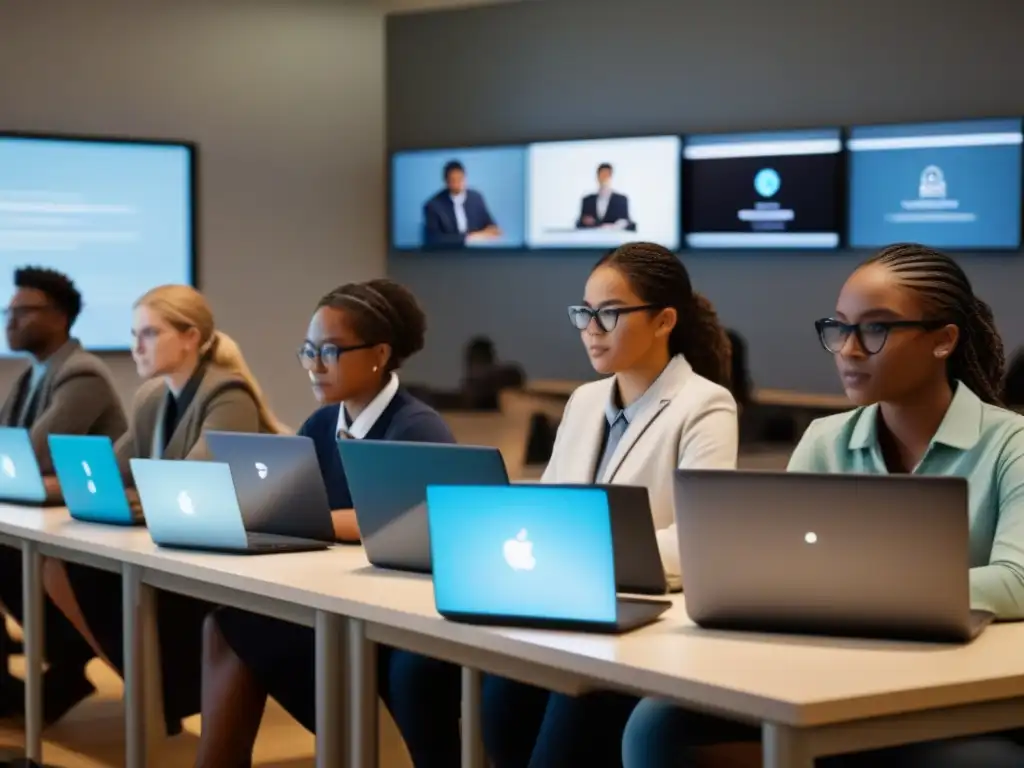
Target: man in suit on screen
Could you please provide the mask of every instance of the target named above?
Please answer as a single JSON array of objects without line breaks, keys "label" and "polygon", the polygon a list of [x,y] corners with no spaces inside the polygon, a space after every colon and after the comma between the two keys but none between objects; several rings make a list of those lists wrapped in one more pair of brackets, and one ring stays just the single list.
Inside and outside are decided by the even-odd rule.
[{"label": "man in suit on screen", "polygon": [[581,212],[576,225],[578,229],[597,228],[610,228],[636,231],[636,224],[630,219],[629,208],[629,201],[627,196],[613,191],[611,186],[613,167],[608,163],[602,163],[597,169],[597,177],[599,188],[597,193],[585,196],[582,201]]},{"label": "man in suit on screen", "polygon": [[452,160],[445,164],[443,172],[445,188],[429,199],[424,207],[424,232],[426,246],[462,246],[493,239],[501,236],[501,231],[488,210],[485,200],[480,193],[467,187],[465,167],[458,161]]}]

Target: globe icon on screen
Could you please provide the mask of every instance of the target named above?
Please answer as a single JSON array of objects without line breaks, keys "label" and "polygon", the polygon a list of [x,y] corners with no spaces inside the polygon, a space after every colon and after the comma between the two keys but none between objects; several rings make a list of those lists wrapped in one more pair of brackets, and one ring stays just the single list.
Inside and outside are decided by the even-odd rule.
[{"label": "globe icon on screen", "polygon": [[771,197],[777,193],[781,186],[781,177],[773,168],[764,168],[757,173],[754,180],[754,186],[757,193],[763,197],[767,198]]}]

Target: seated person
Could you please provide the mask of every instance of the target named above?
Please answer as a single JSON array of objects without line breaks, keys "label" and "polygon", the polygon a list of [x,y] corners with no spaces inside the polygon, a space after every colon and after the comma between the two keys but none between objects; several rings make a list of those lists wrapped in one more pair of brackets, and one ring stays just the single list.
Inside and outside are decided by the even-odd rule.
[{"label": "seated person", "polygon": [[459,161],[453,160],[446,164],[443,171],[445,188],[430,198],[424,206],[424,224],[425,246],[460,246],[493,239],[500,237],[501,231],[491,215],[482,194],[467,187],[465,168]]},{"label": "seated person", "polygon": [[[426,322],[422,311],[408,290],[387,279],[342,286],[323,297],[312,317],[299,358],[322,405],[298,431],[313,440],[333,512],[336,537],[342,542],[358,542],[359,530],[337,444],[338,438],[448,443],[455,442],[442,417],[401,388],[396,370],[424,345]],[[272,696],[309,731],[315,731],[315,662],[314,629],[226,607],[213,613],[206,622],[204,643],[202,729],[196,766],[206,768],[251,765],[251,755],[268,695]],[[458,718],[446,715],[459,712],[461,692],[460,667],[401,650],[379,645],[377,652],[378,690],[403,735],[416,768],[457,766],[461,760]]]},{"label": "seated person", "polygon": [[[609,253],[596,264],[586,283],[583,303],[569,308],[569,316],[595,371],[605,378],[578,387],[569,399],[542,482],[548,483],[641,485],[649,488],[650,506],[662,561],[670,583],[679,581],[680,570],[673,498],[676,468],[735,469],[737,457],[737,407],[726,386],[729,374],[728,340],[711,303],[694,290],[684,265],[673,252],[652,243],[629,243]],[[490,674],[483,681],[482,730],[487,753],[493,768],[584,766],[588,768],[618,767],[622,733],[638,699],[629,695],[599,690],[574,697]]]},{"label": "seated person", "polygon": [[636,231],[636,224],[630,218],[628,196],[613,191],[611,185],[613,169],[609,163],[602,163],[597,169],[598,192],[584,197],[581,204],[581,212],[576,224],[577,229],[596,228],[606,228]]},{"label": "seated person", "polygon": [[[145,379],[135,398],[131,411],[130,428],[114,446],[126,484],[131,484],[130,458],[203,459],[208,456],[202,436],[208,430],[274,434],[287,431],[272,413],[235,342],[215,328],[214,317],[202,294],[185,285],[165,285],[149,291],[136,302],[132,318],[133,354],[139,375]],[[123,675],[121,574],[49,559],[43,567],[46,590],[103,659]],[[202,621],[213,605],[174,593],[158,592],[157,605],[165,715],[169,734],[180,731],[180,720],[199,711]]]},{"label": "seated person", "polygon": [[497,411],[499,407],[498,395],[502,389],[519,388],[523,386],[525,378],[520,367],[513,364],[502,364],[498,362],[493,342],[487,337],[476,337],[467,344],[464,373],[461,386],[464,406],[470,410],[489,411]]},{"label": "seated person", "polygon": [[[60,498],[48,443],[49,434],[104,435],[116,441],[127,429],[127,420],[107,366],[100,359],[84,350],[69,333],[82,308],[82,297],[70,279],[57,271],[39,268],[21,268],[14,272],[15,291],[7,310],[6,332],[9,349],[29,355],[30,366],[20,375],[0,409],[0,425],[27,428],[51,500]],[[85,677],[85,666],[94,656],[93,651],[57,608],[47,599],[44,608],[44,653],[49,664],[44,679],[44,720],[50,724],[95,690]],[[22,621],[22,557],[20,551],[0,546],[0,599],[5,610],[18,621]],[[0,652],[0,713],[19,713],[23,708],[23,685],[8,674],[7,649]],[[6,642],[6,634],[0,634],[0,643]]]},{"label": "seated person", "polygon": [[[1024,619],[1024,417],[999,407],[1003,367],[1003,348],[990,307],[974,294],[968,277],[951,257],[917,244],[887,247],[856,270],[841,290],[834,317],[817,323],[822,345],[834,355],[846,393],[857,409],[813,422],[794,451],[789,466],[790,471],[824,473],[912,474],[967,477],[970,485],[971,553],[970,583],[972,607],[993,611],[1000,620]],[[646,699],[635,708],[624,735],[622,755],[625,768],[682,768],[696,765],[695,746],[760,739],[760,728],[689,710],[670,701]],[[816,764],[824,768],[1016,768],[1024,765],[1024,752],[1019,733],[932,742],[819,759]]]}]

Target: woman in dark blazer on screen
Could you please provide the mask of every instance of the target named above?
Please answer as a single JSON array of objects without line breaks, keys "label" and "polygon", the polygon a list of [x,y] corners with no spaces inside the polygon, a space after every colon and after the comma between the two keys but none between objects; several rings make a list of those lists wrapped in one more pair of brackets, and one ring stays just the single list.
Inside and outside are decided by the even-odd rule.
[{"label": "woman in dark blazer on screen", "polygon": [[[343,542],[359,542],[359,530],[337,444],[339,438],[445,443],[455,442],[440,415],[402,389],[395,371],[424,345],[425,318],[414,297],[405,288],[386,279],[346,285],[326,295],[316,308],[299,355],[318,400],[326,405],[312,414],[298,432],[313,440],[333,511],[336,537]],[[273,697],[311,732],[315,729],[315,683],[314,632],[311,628],[224,607],[207,618],[204,637],[202,730],[196,766],[205,768],[248,765],[268,694]],[[459,765],[460,754],[457,714],[460,701],[460,674],[457,666],[382,645],[378,650],[378,688],[397,724],[417,768]]]},{"label": "woman in dark blazer on screen", "polygon": [[[203,435],[208,430],[275,433],[286,431],[269,408],[237,345],[226,335],[216,330],[213,315],[203,295],[186,285],[164,285],[150,291],[136,302],[133,313],[133,355],[139,375],[146,379],[138,391],[131,410],[129,430],[116,442],[115,451],[127,486],[131,488],[130,458],[203,459],[207,457]],[[49,560],[44,568],[46,586],[54,600],[102,658],[123,675],[123,647],[120,574]],[[180,720],[199,711],[199,682],[203,618],[213,605],[170,592],[159,592],[157,606],[165,712],[169,734],[180,731]]]}]

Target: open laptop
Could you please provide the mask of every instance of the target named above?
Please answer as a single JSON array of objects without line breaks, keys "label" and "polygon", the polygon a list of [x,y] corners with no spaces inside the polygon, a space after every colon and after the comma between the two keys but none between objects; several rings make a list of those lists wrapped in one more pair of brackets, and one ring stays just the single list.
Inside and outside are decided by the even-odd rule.
[{"label": "open laptop", "polygon": [[229,465],[223,463],[179,460],[131,459],[130,466],[153,541],[160,546],[246,554],[321,550],[327,547],[325,543],[306,539],[246,532]]},{"label": "open laptop", "polygon": [[24,428],[8,427],[0,427],[0,501],[34,505],[59,504],[59,499],[48,499],[45,487],[28,431]]},{"label": "open laptop", "polygon": [[312,439],[304,436],[292,436],[210,431],[205,433],[206,444],[214,460],[229,464],[245,527],[248,532],[283,535],[332,543],[336,540],[328,498]]},{"label": "open laptop", "polygon": [[505,465],[499,451],[495,448],[444,444],[342,439],[338,443],[341,460],[346,474],[364,548],[369,562],[378,567],[427,573],[431,571],[431,555],[426,510],[427,485],[507,485],[509,481]]},{"label": "open laptop", "polygon": [[125,525],[140,524],[144,521],[139,508],[131,505],[127,496],[111,440],[105,436],[93,436],[49,435],[48,440],[52,459],[66,505],[72,517],[83,521]]},{"label": "open laptop", "polygon": [[711,628],[960,642],[974,638],[993,619],[990,613],[970,610],[969,574],[968,485],[964,478],[700,470],[676,470],[675,503],[687,611],[695,624]]},{"label": "open laptop", "polygon": [[578,485],[548,485],[544,487],[571,488],[595,488],[606,492],[612,528],[617,592],[625,593],[660,595],[666,593],[669,589],[658,546],[650,504],[649,492],[647,487],[609,484],[597,485]]},{"label": "open laptop", "polygon": [[446,618],[471,623],[515,625],[620,633],[651,623],[672,606],[670,601],[618,597],[617,593],[612,523],[607,494],[602,488],[511,485],[507,486],[430,486],[427,493],[435,602],[438,612]]}]

